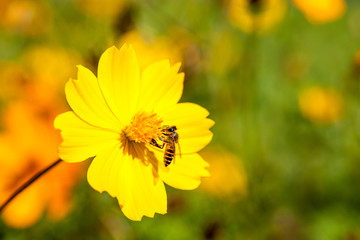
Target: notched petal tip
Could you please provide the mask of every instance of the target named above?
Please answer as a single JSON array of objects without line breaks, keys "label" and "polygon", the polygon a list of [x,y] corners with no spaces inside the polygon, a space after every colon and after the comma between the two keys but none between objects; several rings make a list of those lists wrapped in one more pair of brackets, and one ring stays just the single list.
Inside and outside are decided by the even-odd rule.
[{"label": "notched petal tip", "polygon": [[211,119],[208,119],[209,124],[209,128],[213,127],[215,125],[215,121]]},{"label": "notched petal tip", "polygon": [[[184,154],[181,159],[177,159],[175,164],[173,164],[166,168],[161,166],[159,173],[163,181],[167,184],[175,188],[183,190],[191,190],[195,189],[199,186],[201,182],[201,178],[209,176],[209,172],[206,168],[209,164],[198,154]],[[158,156],[162,155],[160,153]]]},{"label": "notched petal tip", "polygon": [[[91,177],[89,177],[89,174],[86,174],[87,180],[87,182],[90,186],[92,188],[96,191],[100,193],[107,192],[107,191],[103,189],[98,187],[98,185],[94,184],[92,180],[91,181]],[[108,192],[109,195],[113,197],[116,197],[114,196],[113,196]]]},{"label": "notched petal tip", "polygon": [[[105,52],[108,51],[119,51],[119,49],[114,45],[112,45],[112,46],[108,48]],[[122,47],[126,47],[127,46],[126,42]]]},{"label": "notched petal tip", "polygon": [[84,66],[79,64],[80,65],[76,65],[78,71],[77,74],[77,79],[73,79],[71,78],[69,79],[76,80],[82,80],[82,79],[86,80],[86,76],[83,75],[89,74],[93,75],[90,77],[94,77],[96,78],[92,71],[88,69],[88,68]]},{"label": "notched petal tip", "polygon": [[[205,168],[201,177],[210,177],[211,175],[208,169],[206,168]],[[206,166],[209,167],[209,166],[210,165]]]},{"label": "notched petal tip", "polygon": [[185,73],[181,72],[179,72],[177,73],[178,81],[180,81],[182,83],[183,82],[185,77]]},{"label": "notched petal tip", "polygon": [[[127,43],[126,41],[120,48],[120,50],[124,49],[128,49],[130,46],[132,49],[132,45]],[[117,47],[113,45],[112,47],[117,48],[115,49],[119,49]]]},{"label": "notched petal tip", "polygon": [[131,56],[131,57],[135,57],[137,60],[136,55],[136,53],[132,45],[133,44],[124,43],[119,50],[114,46],[113,46],[116,50],[117,51],[119,52],[117,53],[125,53],[125,52]]},{"label": "notched petal tip", "polygon": [[[98,67],[98,74],[100,70],[100,64],[101,66],[104,62],[108,62],[106,61],[108,57],[113,55],[114,54],[118,54],[119,50],[116,46],[114,46],[114,45],[110,47],[104,51],[100,57]],[[122,49],[124,46],[121,48]]]},{"label": "notched petal tip", "polygon": [[187,102],[183,102],[185,103],[179,103],[183,108],[182,110],[186,112],[189,112],[193,114],[197,114],[198,115],[203,117],[201,118],[205,118],[209,116],[210,114],[208,110],[200,105],[195,103]]},{"label": "notched petal tip", "polygon": [[123,48],[125,48],[125,49],[134,53],[135,53],[135,51],[132,44],[124,43],[120,50]]},{"label": "notched petal tip", "polygon": [[[175,72],[179,72],[180,68],[182,64],[181,62],[178,62],[176,63],[171,67],[175,70],[177,71]],[[184,75],[184,73],[182,72],[178,73]]]},{"label": "notched petal tip", "polygon": [[76,68],[79,70],[83,68],[87,68],[83,66],[84,65],[79,64],[75,66],[77,67]]},{"label": "notched petal tip", "polygon": [[167,210],[163,211],[165,212],[154,212],[151,214],[141,214],[137,215],[137,214],[127,212],[130,211],[124,207],[124,206],[119,203],[121,209],[124,215],[125,216],[129,219],[133,221],[142,221],[143,217],[154,218],[156,214],[156,213],[159,214],[163,215],[167,214]]},{"label": "notched petal tip", "polygon": [[67,114],[68,116],[68,114],[74,112],[72,111],[68,111],[63,113],[62,113],[58,115],[55,119],[53,123],[54,128],[57,129],[61,130],[61,128],[64,122],[64,117],[65,119]]}]

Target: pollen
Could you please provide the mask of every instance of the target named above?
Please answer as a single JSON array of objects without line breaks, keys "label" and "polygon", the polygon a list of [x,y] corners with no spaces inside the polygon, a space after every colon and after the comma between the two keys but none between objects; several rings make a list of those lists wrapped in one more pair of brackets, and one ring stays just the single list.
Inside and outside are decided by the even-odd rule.
[{"label": "pollen", "polygon": [[157,139],[161,134],[162,121],[155,113],[139,112],[133,116],[133,117],[130,124],[126,127],[125,126],[124,132],[125,136],[130,140],[139,143],[146,143],[150,142],[151,139]]}]

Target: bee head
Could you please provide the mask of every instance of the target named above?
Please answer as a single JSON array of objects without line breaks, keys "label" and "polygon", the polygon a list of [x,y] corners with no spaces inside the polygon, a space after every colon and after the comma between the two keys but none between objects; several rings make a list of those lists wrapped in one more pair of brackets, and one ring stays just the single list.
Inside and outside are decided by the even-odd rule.
[{"label": "bee head", "polygon": [[176,126],[172,126],[168,128],[168,131],[173,132],[175,132],[177,130]]}]

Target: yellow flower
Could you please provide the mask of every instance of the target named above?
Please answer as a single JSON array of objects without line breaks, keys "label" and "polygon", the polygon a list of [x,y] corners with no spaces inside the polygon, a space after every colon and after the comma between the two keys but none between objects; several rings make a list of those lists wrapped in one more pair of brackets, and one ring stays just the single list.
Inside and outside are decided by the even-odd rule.
[{"label": "yellow flower", "polygon": [[216,196],[225,198],[231,200],[237,200],[240,198],[245,196],[247,192],[247,178],[245,170],[242,164],[241,160],[232,154],[220,148],[221,149],[214,149],[205,151],[200,154],[207,159],[210,165],[209,171],[211,175],[209,178],[204,179],[200,187],[204,190]]},{"label": "yellow flower", "polygon": [[27,74],[20,64],[13,62],[4,62],[0,63],[0,99],[6,101],[13,99],[21,94],[21,90],[26,82],[28,82],[28,78],[29,78]]},{"label": "yellow flower", "polygon": [[242,30],[247,33],[258,32],[263,33],[270,29],[276,24],[280,22],[283,18],[285,14],[287,6],[285,0],[230,0],[228,8],[228,15],[229,19],[234,25],[238,27]]},{"label": "yellow flower", "polygon": [[139,54],[143,58],[138,59],[139,63],[141,69],[147,66],[156,61],[159,61],[165,59],[169,59],[171,64],[181,61],[181,54],[179,48],[169,40],[160,37],[154,38],[146,38],[137,31],[133,30],[133,31],[128,32],[121,36],[120,43],[120,47],[125,43],[130,43],[137,51],[138,56]]},{"label": "yellow flower", "polygon": [[[208,67],[208,71],[213,72],[218,76],[223,76],[231,71],[230,70],[240,65],[238,65],[242,51],[241,47],[235,41],[234,37],[229,32],[225,31],[213,31],[213,36],[209,39],[211,39],[211,43],[210,52],[209,56],[205,58],[207,67]],[[221,59],[221,61],[218,60]]]},{"label": "yellow flower", "polygon": [[327,89],[317,86],[313,86],[300,92],[299,97],[299,103],[300,109],[303,115],[307,118],[317,123],[322,124],[330,124],[336,122],[340,118],[342,111],[343,107],[342,100],[339,94],[335,90],[331,88]]},{"label": "yellow flower", "polygon": [[[26,98],[30,97],[32,101],[37,100],[35,104],[40,104],[49,101],[53,101],[53,97],[59,94],[60,88],[63,92],[63,86],[70,76],[76,76],[76,70],[75,63],[80,61],[80,57],[76,53],[60,48],[40,45],[38,46],[34,46],[26,50],[21,56],[19,61],[13,62],[4,62],[0,63],[0,99],[4,99],[7,100],[18,97]],[[61,71],[59,71],[59,66],[61,66]]]},{"label": "yellow flower", "polygon": [[[10,195],[30,178],[53,162],[58,159],[57,150],[61,140],[59,132],[55,131],[52,126],[52,122],[59,110],[55,105],[49,106],[47,110],[23,101],[18,101],[8,106],[3,115],[3,126],[4,130],[0,135],[0,149],[1,153],[0,164],[0,203],[3,203]],[[36,223],[46,211],[48,217],[52,220],[59,220],[68,214],[71,209],[72,202],[71,195],[71,191],[79,178],[82,174],[83,164],[78,164],[74,165],[67,163],[62,163],[40,178],[15,198],[11,202],[2,212],[2,218],[7,225],[17,228],[26,228]]]},{"label": "yellow flower", "polygon": [[[212,134],[208,129],[215,123],[211,120],[206,118],[209,114],[207,110],[193,103],[178,103],[182,95],[184,74],[178,72],[180,64],[171,66],[167,60],[156,62],[150,65],[141,71],[133,48],[125,45],[119,50],[115,47],[108,48],[100,58],[97,77],[89,70],[81,66],[78,67],[78,79],[69,81],[66,85],[66,96],[69,104],[73,110],[59,115],[55,121],[55,127],[61,130],[63,141],[59,149],[60,158],[68,162],[79,162],[91,157],[95,156],[88,170],[87,176],[89,184],[95,189],[101,192],[106,191],[112,196],[116,197],[124,215],[133,220],[141,220],[143,216],[153,217],[155,213],[165,214],[167,210],[167,203],[165,187],[163,182],[173,187],[186,190],[194,189],[199,185],[201,176],[208,176],[208,171],[204,168],[209,165],[196,153],[211,141]],[[163,161],[164,151],[149,144],[152,139],[157,140],[161,144],[160,138],[163,125],[176,126],[182,155],[176,154],[176,160],[166,168]]]},{"label": "yellow flower", "polygon": [[120,14],[128,4],[130,2],[127,0],[76,0],[78,7],[86,13],[93,16],[98,17],[102,16],[109,17],[116,17],[116,15]]},{"label": "yellow flower", "polygon": [[31,35],[36,35],[44,33],[49,29],[51,21],[50,9],[45,3],[41,1],[25,0],[4,0],[0,5],[0,14],[1,12],[0,24],[5,28],[14,31]]},{"label": "yellow flower", "polygon": [[317,1],[311,0],[293,0],[295,6],[301,11],[302,11],[306,18],[311,22],[317,24],[325,23],[336,20],[343,16],[346,8],[346,4],[344,0],[315,0]]},{"label": "yellow flower", "polygon": [[[76,74],[76,69],[74,65],[80,61],[81,61],[80,56],[75,52],[70,51],[58,47],[42,45],[33,46],[26,51],[21,58],[21,62],[31,78],[35,81],[40,82],[55,90],[62,89],[63,84],[68,80],[69,76],[72,76]],[[59,66],[61,66],[61,71],[59,71]]]}]

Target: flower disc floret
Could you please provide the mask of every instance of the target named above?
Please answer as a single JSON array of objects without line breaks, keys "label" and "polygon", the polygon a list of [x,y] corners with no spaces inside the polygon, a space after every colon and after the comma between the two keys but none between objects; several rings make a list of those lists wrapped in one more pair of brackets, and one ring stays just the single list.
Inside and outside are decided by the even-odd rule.
[{"label": "flower disc floret", "polygon": [[137,143],[147,143],[151,141],[151,139],[157,139],[161,134],[161,126],[162,120],[155,113],[139,112],[133,116],[130,125],[126,126],[124,130],[125,136],[131,141],[133,141]]}]

